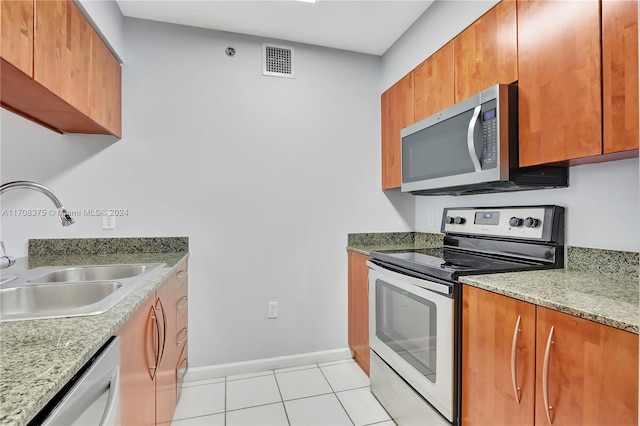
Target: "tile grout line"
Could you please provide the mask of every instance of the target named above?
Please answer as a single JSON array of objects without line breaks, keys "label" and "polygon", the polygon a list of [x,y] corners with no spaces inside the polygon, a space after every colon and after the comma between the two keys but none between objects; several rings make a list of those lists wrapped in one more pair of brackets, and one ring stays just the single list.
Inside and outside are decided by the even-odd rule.
[{"label": "tile grout line", "polygon": [[272,370],[273,374],[280,397],[283,409],[285,413],[286,421],[287,419],[287,424],[290,426],[291,424],[286,407],[284,401],[279,384],[275,370]]},{"label": "tile grout line", "polygon": [[329,385],[335,398],[337,399],[340,405],[347,416],[350,422],[355,426],[355,423],[342,403],[336,392],[330,382],[327,378],[324,372],[320,366],[318,364],[318,367],[325,380]]}]

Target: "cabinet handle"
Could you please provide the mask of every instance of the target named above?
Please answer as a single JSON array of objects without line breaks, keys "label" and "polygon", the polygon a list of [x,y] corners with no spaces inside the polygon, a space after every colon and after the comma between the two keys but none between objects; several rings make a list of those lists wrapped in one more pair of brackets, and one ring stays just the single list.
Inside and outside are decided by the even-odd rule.
[{"label": "cabinet handle", "polygon": [[[187,296],[184,296],[179,299],[177,305],[176,303],[176,308],[177,310],[181,310],[183,308],[187,305]],[[183,303],[180,303],[181,302]]]},{"label": "cabinet handle", "polygon": [[543,367],[543,397],[546,414],[548,422],[551,426],[552,422],[551,415],[551,410],[553,410],[553,407],[549,405],[549,389],[548,383],[550,354],[551,346],[554,342],[553,340],[554,326],[552,326],[549,335],[546,347],[545,352]]},{"label": "cabinet handle", "polygon": [[469,154],[473,164],[475,172],[481,172],[481,165],[477,154],[475,148],[475,142],[474,135],[476,126],[481,110],[481,104],[475,107],[471,120],[469,121],[467,140]]},{"label": "cabinet handle", "polygon": [[179,279],[183,278],[188,275],[188,268],[187,270],[186,268],[181,270],[176,273],[176,277]]},{"label": "cabinet handle", "polygon": [[166,336],[167,324],[165,311],[162,302],[159,297],[157,300],[157,305],[159,310],[162,315],[162,334],[161,332],[162,337],[161,342],[162,340],[162,349],[159,348],[158,366],[161,362],[165,351],[166,341]]},{"label": "cabinet handle", "polygon": [[187,327],[184,327],[180,332],[179,337],[182,336],[184,337],[178,339],[176,346],[179,346],[186,340],[188,332],[187,331]]},{"label": "cabinet handle", "polygon": [[[184,364],[184,372],[182,375],[178,375],[177,377],[177,381],[179,382],[183,382],[182,381],[186,375],[186,373],[188,369],[188,359],[186,358],[180,363],[180,367],[182,367]],[[179,368],[178,370],[180,370]]]},{"label": "cabinet handle", "polygon": [[155,311],[155,307],[153,305],[150,310],[150,318],[153,319],[154,332],[153,334],[154,340],[153,338],[154,353],[155,365],[149,367],[150,371],[151,380],[155,379],[155,376],[159,362],[159,348],[160,334],[159,336],[160,330],[159,321]]},{"label": "cabinet handle", "polygon": [[515,397],[519,405],[520,402],[520,392],[522,390],[518,387],[517,380],[517,347],[518,337],[521,330],[520,329],[521,316],[519,315],[515,326],[513,338],[512,342],[511,361],[511,375],[513,388]]}]

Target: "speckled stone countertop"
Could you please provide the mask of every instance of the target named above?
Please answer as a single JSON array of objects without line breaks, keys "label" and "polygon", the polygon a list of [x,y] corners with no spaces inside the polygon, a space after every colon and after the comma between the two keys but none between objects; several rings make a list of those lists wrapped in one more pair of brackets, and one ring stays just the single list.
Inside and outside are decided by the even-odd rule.
[{"label": "speckled stone countertop", "polygon": [[[165,250],[179,248],[174,252],[147,252],[158,248],[151,240],[130,239],[140,246],[132,253],[125,253],[125,246],[119,243],[110,244],[103,238],[96,245],[119,249],[105,250],[114,254],[81,253],[87,249],[71,249],[65,246],[70,242],[62,239],[58,251],[51,241],[41,244],[52,244],[47,251],[31,251],[31,241],[29,258],[18,259],[16,265],[2,271],[3,275],[18,275],[22,272],[39,266],[60,265],[84,265],[130,263],[165,263],[163,267],[144,277],[142,282],[117,305],[105,313],[93,316],[4,322],[0,323],[0,425],[25,425],[41,410],[123,324],[135,311],[171,274],[175,273],[178,265],[188,258],[188,240],[185,238],[165,246]],[[160,239],[166,242],[171,239]]]},{"label": "speckled stone countertop", "polygon": [[[640,309],[638,268],[640,256],[635,252],[629,252],[578,247],[567,247],[566,269],[562,269],[464,276],[459,279],[463,283],[528,302],[638,334],[640,323]],[[411,248],[442,247],[444,235],[409,232],[377,233],[348,234],[347,249],[368,255],[373,250],[399,250]]]},{"label": "speckled stone countertop", "polygon": [[638,334],[640,319],[639,281],[638,276],[639,254],[635,252],[629,252],[577,247],[567,247],[566,269],[466,276],[460,279],[463,283],[504,295]]},{"label": "speckled stone countertop", "polygon": [[578,270],[556,269],[554,270],[532,271],[466,276],[459,278],[463,283],[517,299],[617,328],[638,334],[640,320],[639,297],[639,283],[637,278],[633,279],[620,277],[610,274],[600,274]]},{"label": "speckled stone countertop", "polygon": [[422,248],[441,247],[443,243],[444,234],[436,234],[412,232],[397,232],[393,233],[353,233],[347,235],[347,249],[356,252],[367,255],[372,251],[379,250],[396,250],[412,248]]}]

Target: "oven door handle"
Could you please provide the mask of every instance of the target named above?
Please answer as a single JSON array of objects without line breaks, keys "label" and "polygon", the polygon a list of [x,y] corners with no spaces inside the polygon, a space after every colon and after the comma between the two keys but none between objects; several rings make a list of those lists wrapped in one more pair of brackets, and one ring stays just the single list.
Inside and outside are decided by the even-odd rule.
[{"label": "oven door handle", "polygon": [[367,266],[372,270],[376,271],[396,280],[419,287],[450,298],[452,297],[452,286],[431,281],[426,279],[422,279],[399,273],[386,268],[367,260]]}]

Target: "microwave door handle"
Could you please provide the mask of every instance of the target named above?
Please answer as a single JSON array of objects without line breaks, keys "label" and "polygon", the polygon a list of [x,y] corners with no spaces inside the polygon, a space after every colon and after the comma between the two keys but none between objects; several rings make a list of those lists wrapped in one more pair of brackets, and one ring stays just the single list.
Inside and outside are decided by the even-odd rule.
[{"label": "microwave door handle", "polygon": [[481,172],[481,164],[475,149],[475,142],[474,138],[475,130],[481,110],[481,104],[475,107],[471,120],[469,122],[467,139],[468,147],[469,154],[473,164],[475,172]]}]

